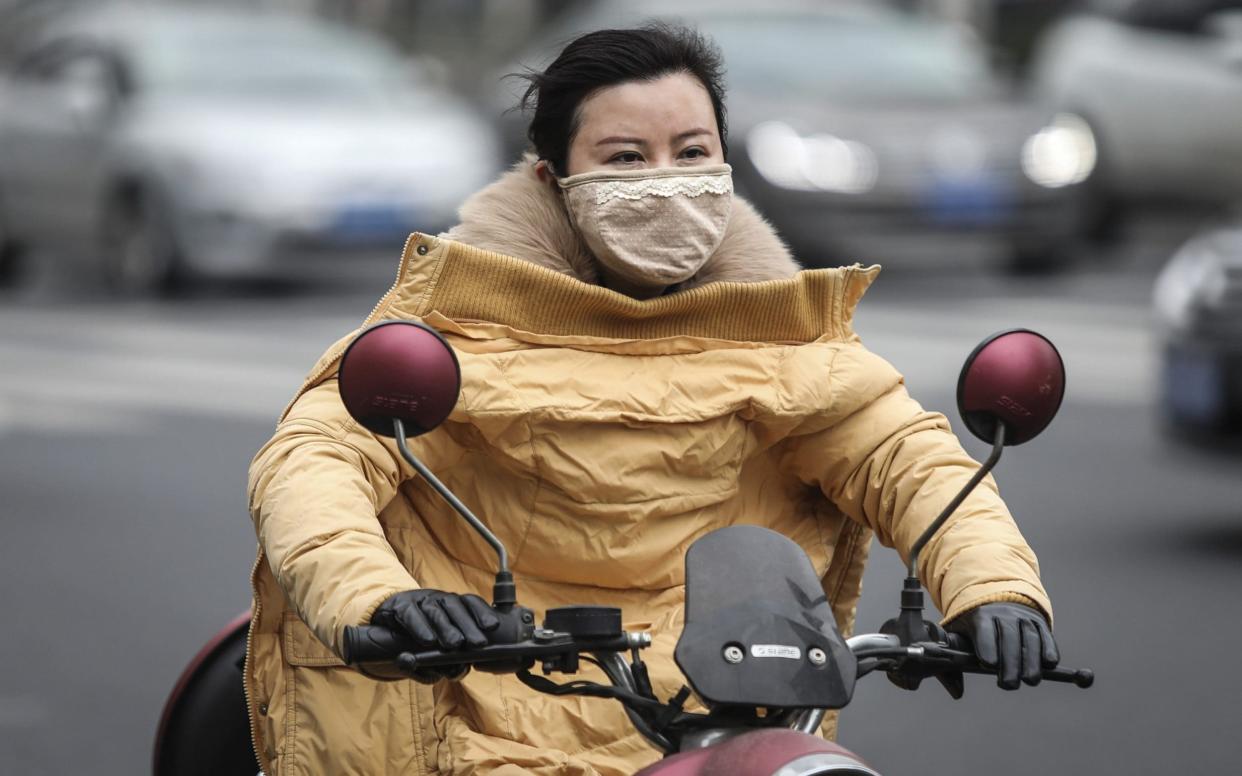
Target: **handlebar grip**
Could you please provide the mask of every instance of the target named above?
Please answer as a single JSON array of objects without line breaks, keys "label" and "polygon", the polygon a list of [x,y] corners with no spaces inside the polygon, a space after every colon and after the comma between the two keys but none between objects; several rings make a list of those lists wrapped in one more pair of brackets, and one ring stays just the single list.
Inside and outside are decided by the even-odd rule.
[{"label": "handlebar grip", "polygon": [[347,664],[353,665],[372,662],[390,662],[396,660],[402,653],[419,651],[420,647],[410,639],[402,634],[381,626],[364,625],[362,626],[346,626],[343,633],[343,658]]},{"label": "handlebar grip", "polygon": [[[1049,669],[1043,669],[1042,678],[1049,681],[1071,683],[1081,688],[1090,688],[1094,681],[1094,672],[1089,669],[1070,669],[1057,667]],[[952,632],[946,632],[944,640],[946,645],[951,649],[972,655],[976,654],[971,640],[964,635]],[[989,673],[996,673],[985,668],[980,663],[980,668]]]},{"label": "handlebar grip", "polygon": [[[343,633],[343,659],[350,665],[371,662],[392,662],[404,653],[418,653],[421,659],[438,657],[439,652],[430,652],[407,635],[382,626],[369,625],[346,626]],[[488,634],[489,644],[517,644],[529,639],[533,633],[534,613],[525,607],[515,606],[507,610],[494,612],[500,621],[499,626]]]},{"label": "handlebar grip", "polygon": [[1043,670],[1042,675],[1045,680],[1070,683],[1084,689],[1092,686],[1094,681],[1094,672],[1089,669],[1074,669],[1055,668]]}]

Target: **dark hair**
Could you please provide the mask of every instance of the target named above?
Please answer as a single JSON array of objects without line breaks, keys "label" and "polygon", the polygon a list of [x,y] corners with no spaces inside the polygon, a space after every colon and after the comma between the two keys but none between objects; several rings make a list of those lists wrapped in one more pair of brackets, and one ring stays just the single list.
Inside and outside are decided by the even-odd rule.
[{"label": "dark hair", "polygon": [[707,90],[713,106],[723,152],[727,159],[727,129],[723,81],[723,62],[718,48],[706,37],[691,28],[652,22],[635,29],[606,29],[582,35],[571,41],[543,72],[531,71],[522,76],[530,82],[519,104],[524,111],[534,105],[534,114],[526,134],[540,159],[547,160],[558,175],[566,175],[569,147],[579,127],[581,102],[597,90],[626,82],[653,80],[669,74],[685,72],[697,78]]}]

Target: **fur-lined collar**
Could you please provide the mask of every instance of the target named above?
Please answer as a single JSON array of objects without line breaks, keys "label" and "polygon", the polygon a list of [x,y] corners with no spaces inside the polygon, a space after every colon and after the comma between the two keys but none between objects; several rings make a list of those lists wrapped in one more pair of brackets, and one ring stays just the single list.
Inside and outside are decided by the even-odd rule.
[{"label": "fur-lined collar", "polygon": [[[460,223],[442,236],[474,247],[520,258],[592,284],[600,284],[597,261],[573,227],[558,194],[551,186],[539,180],[534,169],[535,157],[527,155],[499,179],[467,199],[459,211]],[[730,220],[720,246],[697,274],[670,290],[688,289],[718,281],[754,282],[790,278],[801,269],[775,231],[746,201],[735,195]]]}]

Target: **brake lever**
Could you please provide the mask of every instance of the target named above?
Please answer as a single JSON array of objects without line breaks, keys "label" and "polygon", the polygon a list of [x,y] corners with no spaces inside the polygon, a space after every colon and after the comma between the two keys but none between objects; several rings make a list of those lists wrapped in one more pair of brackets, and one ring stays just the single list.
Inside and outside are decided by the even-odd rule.
[{"label": "brake lever", "polygon": [[934,676],[954,700],[960,700],[964,695],[965,686],[963,672],[959,671],[946,672],[938,673]]}]

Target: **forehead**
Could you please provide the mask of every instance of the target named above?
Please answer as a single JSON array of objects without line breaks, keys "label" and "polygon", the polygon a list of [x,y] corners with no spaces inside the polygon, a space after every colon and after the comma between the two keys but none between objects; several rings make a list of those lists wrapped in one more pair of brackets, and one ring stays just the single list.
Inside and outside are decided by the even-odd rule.
[{"label": "forehead", "polygon": [[661,140],[693,127],[705,127],[718,131],[711,99],[706,89],[698,79],[688,73],[674,73],[649,81],[632,81],[600,89],[586,98],[580,106],[577,138],[589,143],[611,135],[623,135],[653,140]]}]

